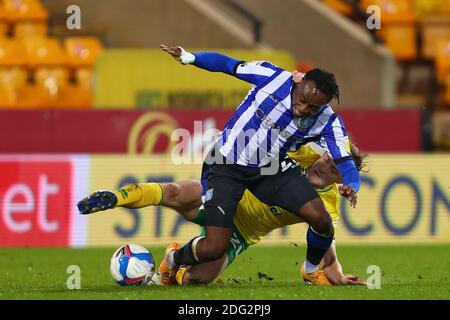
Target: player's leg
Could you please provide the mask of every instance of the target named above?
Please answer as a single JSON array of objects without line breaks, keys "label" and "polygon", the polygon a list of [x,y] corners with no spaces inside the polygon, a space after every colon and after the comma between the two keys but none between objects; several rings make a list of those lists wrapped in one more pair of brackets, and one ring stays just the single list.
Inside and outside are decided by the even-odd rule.
[{"label": "player's leg", "polygon": [[305,264],[306,273],[310,273],[317,270],[322,259],[332,243],[334,234],[334,229],[331,218],[326,210],[322,201],[319,197],[315,199],[311,200],[302,206],[297,211],[297,215],[309,224],[307,235],[308,250],[307,251],[307,261]]},{"label": "player's leg", "polygon": [[232,235],[232,231],[233,219],[236,209],[238,203],[242,197],[244,190],[244,185],[242,182],[242,173],[234,166],[215,164],[211,166],[205,164],[202,171],[202,181],[204,201],[205,221],[205,227],[206,233],[204,237],[200,236],[192,239],[180,249],[168,249],[159,270],[161,274],[162,278],[171,278],[174,282],[174,276],[179,266],[184,265],[194,265],[215,260],[221,258],[226,252],[229,241]]},{"label": "player's leg", "polygon": [[175,284],[176,282],[176,275],[180,266],[194,266],[219,259],[225,254],[228,242],[231,237],[232,232],[231,228],[226,228],[210,226],[206,226],[206,236],[199,236],[192,239],[182,247],[176,242],[171,242],[166,249],[164,258],[159,267],[158,271],[161,275],[161,282],[166,285]]},{"label": "player's leg", "polygon": [[183,285],[202,284],[209,284],[221,274],[228,264],[228,259],[226,254],[220,258],[213,261],[191,266],[182,267],[181,266],[177,272],[176,279],[178,283]]},{"label": "player's leg", "polygon": [[163,192],[162,186],[157,183],[139,183],[137,184],[130,184],[113,191],[102,190],[96,191],[87,197],[79,201],[77,205],[81,214],[90,214],[96,212],[119,207],[138,208],[150,205],[159,205],[162,200]]},{"label": "player's leg", "polygon": [[[236,259],[238,255],[245,251],[249,246],[245,239],[238,232],[235,227],[233,227],[234,231],[231,240],[229,241],[226,254],[220,258],[213,261],[186,267],[180,267],[176,275],[177,284],[187,285],[188,284],[207,284],[213,281]],[[203,228],[201,235],[206,235],[205,231]]]},{"label": "player's leg", "polygon": [[190,221],[194,220],[197,217],[202,201],[201,197],[202,193],[202,187],[200,181],[196,180],[181,180],[174,183],[166,183],[162,184],[163,190],[163,198],[160,205],[166,207],[170,208],[178,212],[186,219]]},{"label": "player's leg", "polygon": [[192,180],[183,180],[173,183],[147,183],[131,184],[114,191],[97,191],[82,200],[78,203],[79,212],[83,214],[88,214],[117,207],[136,208],[140,208],[153,205],[162,205],[176,210],[188,220],[194,219],[201,204],[201,185],[198,181]]},{"label": "player's leg", "polygon": [[[302,269],[302,274],[304,278],[314,278],[312,282],[319,284],[330,285],[322,271],[319,268],[320,262],[333,241],[334,229],[331,218],[322,201],[319,197],[316,191],[307,180],[305,176],[301,175],[299,169],[295,164],[282,166],[286,169],[279,172],[270,179],[265,181],[257,186],[252,191],[260,200],[268,204],[281,207],[295,214],[309,224],[307,235],[307,257]],[[286,159],[288,162],[293,160]]]}]

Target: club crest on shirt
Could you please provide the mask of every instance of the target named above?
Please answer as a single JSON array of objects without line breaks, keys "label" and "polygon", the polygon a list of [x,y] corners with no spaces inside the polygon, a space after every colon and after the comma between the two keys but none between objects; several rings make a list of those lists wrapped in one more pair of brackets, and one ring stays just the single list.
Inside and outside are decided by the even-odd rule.
[{"label": "club crest on shirt", "polygon": [[298,129],[304,131],[302,130],[306,130],[308,128],[314,123],[315,119],[311,117],[307,117],[303,118],[296,118],[294,121],[295,124]]}]

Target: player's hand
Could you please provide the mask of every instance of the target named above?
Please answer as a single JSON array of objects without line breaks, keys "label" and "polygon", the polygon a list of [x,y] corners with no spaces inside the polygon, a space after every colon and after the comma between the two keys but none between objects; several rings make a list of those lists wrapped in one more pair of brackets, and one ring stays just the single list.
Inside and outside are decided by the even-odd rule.
[{"label": "player's hand", "polygon": [[356,207],[357,201],[357,194],[353,188],[351,186],[347,185],[341,185],[343,186],[339,186],[339,193],[349,201],[350,205],[354,208]]},{"label": "player's hand", "polygon": [[367,283],[366,281],[361,279],[357,276],[350,274],[346,274],[348,275],[344,275],[340,280],[340,285],[367,285]]},{"label": "player's hand", "polygon": [[169,54],[175,59],[181,63],[184,64],[188,64],[194,62],[195,58],[195,57],[192,53],[188,52],[181,47],[179,46],[169,46],[162,44],[161,43],[160,47],[163,51],[168,53]]},{"label": "player's hand", "polygon": [[305,74],[300,72],[296,70],[295,69],[292,73],[292,79],[294,82],[295,83],[299,83],[301,81]]},{"label": "player's hand", "polygon": [[163,51],[169,53],[172,57],[181,62],[181,59],[180,59],[182,51],[180,46],[169,46],[162,44],[161,43],[160,47]]}]

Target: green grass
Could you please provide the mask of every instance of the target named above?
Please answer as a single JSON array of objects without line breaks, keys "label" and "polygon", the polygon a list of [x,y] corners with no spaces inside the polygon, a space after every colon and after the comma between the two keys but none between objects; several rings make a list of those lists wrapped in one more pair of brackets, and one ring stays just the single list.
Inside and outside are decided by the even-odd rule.
[{"label": "green grass", "polygon": [[[109,272],[109,260],[115,248],[87,249],[0,249],[0,299],[157,299],[161,300],[190,299],[340,299],[450,299],[450,245],[372,246],[339,246],[338,251],[339,258],[344,267],[344,272],[356,274],[366,278],[370,275],[366,273],[368,265],[378,265],[382,270],[381,289],[369,289],[365,287],[314,287],[301,281],[298,270],[305,254],[305,246],[295,247],[291,245],[275,246],[256,246],[243,253],[220,277],[225,284],[214,283],[207,286],[175,287],[120,287],[113,282]],[[81,290],[67,290],[66,281],[69,276],[66,272],[68,265],[78,265],[81,269]],[[157,261],[161,261],[164,248],[150,248]],[[263,273],[274,279],[258,278],[258,272]]]}]

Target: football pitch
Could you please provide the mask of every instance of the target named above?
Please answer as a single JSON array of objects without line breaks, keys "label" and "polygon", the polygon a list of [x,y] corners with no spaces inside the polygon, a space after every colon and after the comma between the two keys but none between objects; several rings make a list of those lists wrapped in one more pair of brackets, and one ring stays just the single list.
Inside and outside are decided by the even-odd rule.
[{"label": "football pitch", "polygon": [[[274,300],[319,299],[450,299],[450,245],[364,246],[338,246],[338,257],[344,268],[344,273],[356,274],[366,279],[374,273],[367,273],[368,266],[378,266],[381,274],[380,289],[370,289],[364,286],[358,287],[314,287],[301,280],[299,269],[305,255],[306,247],[288,244],[280,246],[256,246],[241,254],[233,264],[220,276],[220,280],[207,286],[203,285],[187,287],[160,287],[156,286],[134,287],[121,287],[113,282],[109,269],[109,260],[116,248],[76,249],[0,249],[0,299],[117,299],[198,300],[221,299],[226,300],[243,299]],[[71,274],[66,271],[70,265],[78,266],[80,271],[81,289],[72,290],[67,289],[67,281]],[[164,249],[146,246],[154,255],[157,262],[161,261]]]}]

